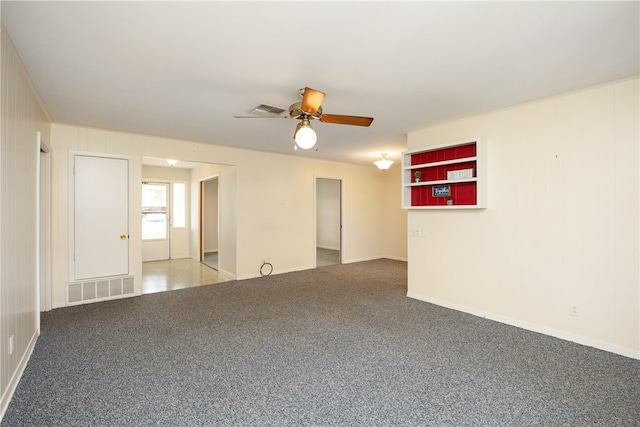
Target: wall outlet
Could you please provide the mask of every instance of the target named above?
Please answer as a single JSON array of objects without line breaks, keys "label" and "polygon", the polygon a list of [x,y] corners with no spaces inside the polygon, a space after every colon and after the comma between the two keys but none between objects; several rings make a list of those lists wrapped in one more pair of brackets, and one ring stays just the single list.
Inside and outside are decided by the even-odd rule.
[{"label": "wall outlet", "polygon": [[579,316],[579,310],[578,305],[574,303],[570,303],[569,306],[569,314],[572,316]]},{"label": "wall outlet", "polygon": [[15,346],[15,342],[14,335],[12,335],[9,339],[9,355],[12,355],[14,352]]},{"label": "wall outlet", "polygon": [[420,235],[420,229],[416,228],[412,229],[412,236],[415,237],[419,237]]}]

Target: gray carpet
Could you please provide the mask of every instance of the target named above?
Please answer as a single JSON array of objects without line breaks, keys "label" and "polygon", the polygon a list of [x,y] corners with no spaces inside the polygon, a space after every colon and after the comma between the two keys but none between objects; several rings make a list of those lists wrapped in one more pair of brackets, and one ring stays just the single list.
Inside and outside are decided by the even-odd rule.
[{"label": "gray carpet", "polygon": [[406,263],[389,260],[376,260],[206,286],[95,304],[58,309],[42,314],[42,334],[1,426],[408,426],[640,426],[640,361],[545,336],[407,298],[406,293]]}]

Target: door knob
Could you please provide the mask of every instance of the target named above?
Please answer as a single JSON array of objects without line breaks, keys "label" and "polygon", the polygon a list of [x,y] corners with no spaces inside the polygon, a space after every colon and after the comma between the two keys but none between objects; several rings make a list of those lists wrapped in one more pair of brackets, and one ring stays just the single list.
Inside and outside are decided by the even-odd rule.
[{"label": "door knob", "polygon": [[120,239],[122,240],[126,240],[127,236],[123,234],[124,235],[120,235]]}]

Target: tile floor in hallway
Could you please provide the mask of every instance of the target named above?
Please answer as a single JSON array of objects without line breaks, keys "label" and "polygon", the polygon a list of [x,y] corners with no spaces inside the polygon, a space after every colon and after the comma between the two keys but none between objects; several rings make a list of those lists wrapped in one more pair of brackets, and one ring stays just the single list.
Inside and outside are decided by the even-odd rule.
[{"label": "tile floor in hallway", "polygon": [[339,254],[339,250],[334,250],[317,247],[316,250],[316,266],[318,267],[330,265],[338,264],[340,263]]},{"label": "tile floor in hallway", "polygon": [[186,257],[185,259],[180,259],[153,261],[143,262],[142,289],[142,293],[146,294],[213,284],[220,283],[232,280],[210,267]]},{"label": "tile floor in hallway", "polygon": [[[215,284],[234,280],[225,276],[214,269],[204,264],[193,260],[189,258],[180,259],[153,261],[143,262],[142,289],[142,293],[146,294],[181,289],[192,287]],[[339,263],[339,251],[318,248],[317,253],[317,267]]]}]

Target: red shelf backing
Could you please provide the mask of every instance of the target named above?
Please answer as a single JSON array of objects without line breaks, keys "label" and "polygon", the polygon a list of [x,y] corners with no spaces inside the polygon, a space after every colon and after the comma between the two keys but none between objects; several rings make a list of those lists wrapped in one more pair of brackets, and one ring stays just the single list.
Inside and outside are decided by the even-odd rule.
[{"label": "red shelf backing", "polygon": [[443,206],[447,205],[447,199],[451,198],[453,201],[453,205],[477,205],[476,187],[477,183],[475,182],[462,182],[458,183],[451,183],[450,185],[451,197],[432,197],[432,186],[428,185],[412,187],[411,190],[411,206]]},{"label": "red shelf backing", "polygon": [[[424,185],[411,187],[411,206],[447,206],[447,199],[452,199],[454,205],[477,205],[477,182],[449,182],[451,197],[432,197],[432,185]],[[476,142],[472,142],[467,144],[411,154],[411,165],[416,165],[475,157],[477,155]],[[477,176],[477,162],[472,160],[467,162],[436,166],[431,167],[427,166],[411,170],[411,182],[415,183],[415,172],[420,170],[422,182],[447,180],[447,172],[457,170],[474,169],[474,176]]]},{"label": "red shelf backing", "polygon": [[414,165],[436,162],[452,160],[469,157],[476,157],[476,142],[453,147],[449,147],[438,150],[429,151],[421,153],[418,153],[411,155],[411,164]]}]

